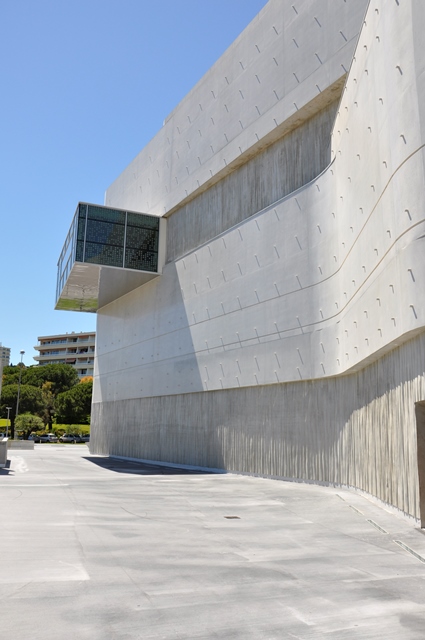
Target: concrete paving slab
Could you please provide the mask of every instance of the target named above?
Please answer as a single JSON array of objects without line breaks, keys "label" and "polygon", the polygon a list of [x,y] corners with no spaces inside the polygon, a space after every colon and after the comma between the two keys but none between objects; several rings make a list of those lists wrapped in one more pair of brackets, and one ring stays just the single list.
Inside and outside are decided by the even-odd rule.
[{"label": "concrete paving slab", "polygon": [[73,639],[112,640],[206,639],[211,640],[375,639],[422,640],[425,636],[425,534],[411,522],[352,491],[229,474],[211,474],[91,456],[86,446],[40,444],[32,451],[9,452],[10,466],[0,471],[2,546],[0,585],[2,636],[22,640],[69,640]]}]

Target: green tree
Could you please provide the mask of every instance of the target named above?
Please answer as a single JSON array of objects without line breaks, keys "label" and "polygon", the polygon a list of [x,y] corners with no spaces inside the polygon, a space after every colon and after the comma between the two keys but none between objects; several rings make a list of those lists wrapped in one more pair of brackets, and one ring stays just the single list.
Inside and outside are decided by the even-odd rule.
[{"label": "green tree", "polygon": [[[25,384],[21,384],[20,390],[19,413],[29,413],[41,415],[44,407],[42,394],[42,390],[33,386]],[[12,439],[14,436],[14,427],[16,412],[16,407],[18,391],[18,384],[9,384],[2,387],[0,402],[0,412],[3,418],[7,416],[7,406],[11,407],[10,417],[11,423],[11,431]]]},{"label": "green tree", "polygon": [[[3,382],[4,388],[13,387],[17,388],[19,380],[19,373],[21,372],[21,395],[19,412],[29,411],[34,414],[40,415],[51,430],[55,408],[55,400],[58,395],[69,390],[78,385],[79,381],[77,371],[70,365],[62,364],[36,365],[29,367],[19,364],[20,365],[4,367]],[[38,402],[32,405],[21,407],[22,395],[23,386],[40,390],[43,404],[40,409]],[[14,415],[16,404],[16,398],[8,405],[7,400],[0,399],[0,415],[5,416],[6,406],[10,406],[14,409],[11,415],[12,425],[14,425]],[[39,399],[39,394],[33,394],[33,399]],[[10,398],[10,392],[6,396]],[[12,427],[12,434],[15,432]]]},{"label": "green tree", "polygon": [[23,375],[26,384],[30,384],[34,386],[42,387],[47,382],[52,383],[51,391],[56,395],[70,389],[79,383],[78,373],[72,365],[62,364],[50,364],[48,365],[36,365],[27,369]]},{"label": "green tree", "polygon": [[56,398],[55,406],[56,410],[56,418],[59,423],[70,424],[74,423],[85,424],[90,424],[90,419],[92,396],[92,390],[93,384],[90,379],[89,381],[80,383],[68,391],[59,394]]},{"label": "green tree", "polygon": [[19,378],[19,373],[22,368],[21,383],[25,384],[25,380],[27,368],[24,364],[19,364],[15,366],[11,365],[11,366],[4,367],[3,372],[3,385],[7,386],[14,384],[18,384]]},{"label": "green tree", "polygon": [[44,406],[43,411],[43,417],[45,424],[49,424],[47,425],[50,432],[52,430],[53,420],[53,416],[55,412],[54,406],[55,400],[54,387],[54,383],[48,381],[44,382],[41,389]]},{"label": "green tree", "polygon": [[15,422],[15,430],[23,434],[23,439],[27,440],[31,432],[35,431],[39,431],[44,429],[44,423],[42,419],[38,416],[27,413],[17,415]]},{"label": "green tree", "polygon": [[[52,392],[56,395],[70,389],[78,384],[79,380],[77,372],[71,365],[63,364],[51,364],[47,365],[36,365],[29,367],[23,366],[21,379],[21,383],[41,388],[45,382],[49,382],[53,383]],[[20,365],[5,367],[3,371],[3,384],[6,385],[18,383],[19,375]]]}]

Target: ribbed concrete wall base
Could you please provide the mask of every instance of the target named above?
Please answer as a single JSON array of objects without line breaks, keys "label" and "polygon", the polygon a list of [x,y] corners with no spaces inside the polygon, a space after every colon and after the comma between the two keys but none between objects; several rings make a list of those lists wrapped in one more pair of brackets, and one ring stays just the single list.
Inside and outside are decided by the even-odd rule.
[{"label": "ribbed concrete wall base", "polygon": [[425,399],[425,335],[422,334],[360,372],[338,378],[210,392],[101,403],[93,405],[91,448],[94,453],[156,460],[353,486],[371,494],[416,518],[420,518],[417,441],[415,403]]},{"label": "ribbed concrete wall base", "polygon": [[14,440],[9,439],[7,445],[9,450],[10,449],[20,449],[33,450],[34,448],[34,442],[30,441]]}]

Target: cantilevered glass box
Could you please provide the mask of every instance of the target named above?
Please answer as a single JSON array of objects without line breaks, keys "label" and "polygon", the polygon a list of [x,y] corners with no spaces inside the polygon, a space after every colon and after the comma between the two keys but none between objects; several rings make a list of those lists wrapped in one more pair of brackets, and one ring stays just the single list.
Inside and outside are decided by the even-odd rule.
[{"label": "cantilevered glass box", "polygon": [[165,220],[151,215],[85,203],[79,203],[58,262],[58,271],[55,309],[93,312],[161,274],[165,258]]}]

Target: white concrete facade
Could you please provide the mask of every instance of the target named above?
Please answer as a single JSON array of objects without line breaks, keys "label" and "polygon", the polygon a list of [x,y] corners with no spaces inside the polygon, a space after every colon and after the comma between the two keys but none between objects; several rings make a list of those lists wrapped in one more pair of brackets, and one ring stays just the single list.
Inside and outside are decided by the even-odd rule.
[{"label": "white concrete facade", "polygon": [[359,488],[424,521],[421,450],[416,444],[424,426],[416,422],[415,403],[425,399],[424,180],[425,56],[421,49],[420,28],[425,22],[425,7],[420,0],[299,0],[292,3],[270,0],[253,22],[167,119],[162,130],[106,192],[105,204],[168,217],[167,263],[160,277],[99,310],[91,447],[96,452],[215,467],[311,481],[344,484]]}]

